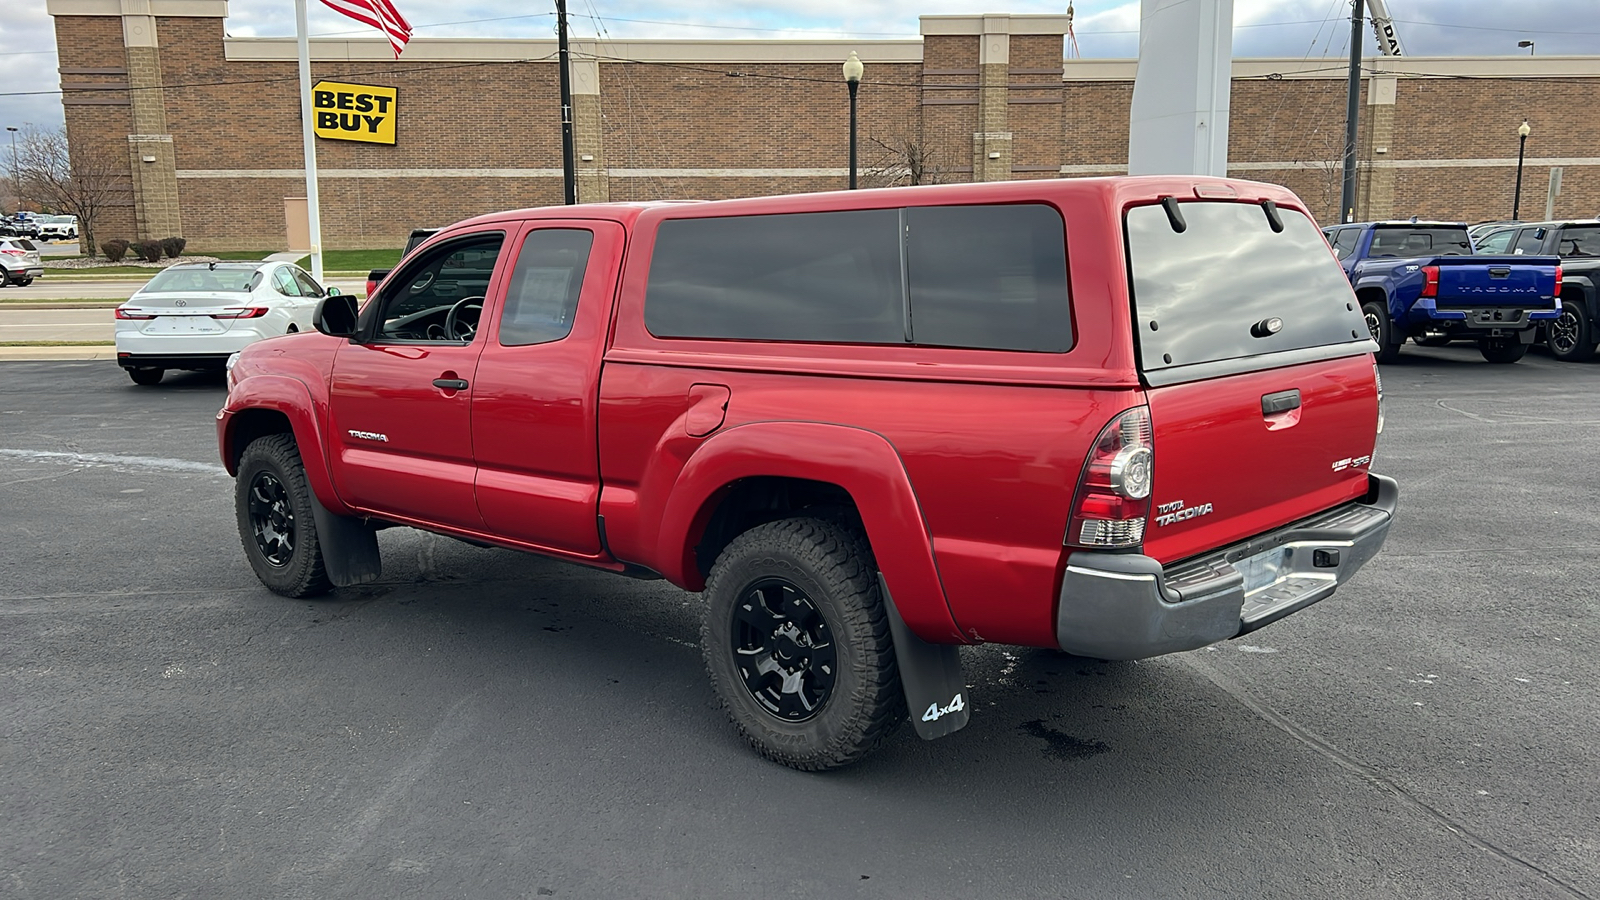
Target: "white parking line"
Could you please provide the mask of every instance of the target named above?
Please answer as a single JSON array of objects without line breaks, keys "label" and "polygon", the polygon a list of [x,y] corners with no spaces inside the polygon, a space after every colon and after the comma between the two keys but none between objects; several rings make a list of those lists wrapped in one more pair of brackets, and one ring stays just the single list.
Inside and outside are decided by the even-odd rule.
[{"label": "white parking line", "polygon": [[222,466],[178,459],[125,456],[105,454],[0,449],[0,456],[25,460],[62,463],[75,465],[139,468],[152,470],[226,476],[228,472]]}]

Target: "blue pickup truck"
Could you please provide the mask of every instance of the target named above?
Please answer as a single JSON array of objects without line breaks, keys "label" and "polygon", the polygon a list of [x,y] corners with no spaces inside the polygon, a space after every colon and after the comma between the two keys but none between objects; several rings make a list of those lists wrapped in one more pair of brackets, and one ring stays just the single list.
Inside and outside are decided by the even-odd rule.
[{"label": "blue pickup truck", "polygon": [[1484,358],[1497,364],[1520,361],[1541,325],[1559,317],[1561,308],[1557,298],[1561,260],[1556,256],[1475,255],[1464,223],[1408,221],[1333,225],[1323,230],[1357,294],[1373,340],[1379,344],[1378,362],[1393,362],[1407,336],[1424,345],[1442,344],[1457,339],[1475,339]]}]

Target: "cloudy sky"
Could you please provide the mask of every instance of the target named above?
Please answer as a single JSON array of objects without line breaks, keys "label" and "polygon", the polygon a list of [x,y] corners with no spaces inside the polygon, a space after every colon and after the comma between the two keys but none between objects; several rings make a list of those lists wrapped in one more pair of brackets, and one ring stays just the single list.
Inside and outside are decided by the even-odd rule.
[{"label": "cloudy sky", "polygon": [[[980,12],[1061,13],[1066,0],[825,0],[734,0],[697,4],[660,0],[568,0],[574,35],[624,38],[697,37],[724,39],[775,39],[795,36],[869,39],[916,38],[919,14],[968,14]],[[1408,55],[1504,55],[1528,53],[1515,45],[1520,40],[1533,40],[1538,55],[1600,54],[1600,0],[1388,0]],[[0,124],[54,126],[61,122],[53,28],[43,0],[9,0],[0,21]],[[1341,58],[1348,53],[1350,0],[1235,0],[1234,56],[1241,57]],[[502,0],[394,0],[415,28],[415,36],[547,37],[553,34],[554,12],[528,13],[542,5]],[[1132,57],[1137,56],[1138,0],[1075,0],[1077,42],[1083,57]],[[293,0],[232,0],[226,28],[231,35],[293,35]],[[376,34],[312,1],[310,21],[312,35],[363,36]],[[1375,52],[1369,30],[1364,33],[1368,52]]]}]

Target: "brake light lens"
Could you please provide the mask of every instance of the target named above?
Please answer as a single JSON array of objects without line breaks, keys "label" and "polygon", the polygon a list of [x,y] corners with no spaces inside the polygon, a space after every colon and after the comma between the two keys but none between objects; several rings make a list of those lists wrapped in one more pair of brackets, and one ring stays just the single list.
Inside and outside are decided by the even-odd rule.
[{"label": "brake light lens", "polygon": [[1380,435],[1383,431],[1384,423],[1383,400],[1383,389],[1380,372],[1377,364],[1374,361],[1374,374],[1377,396],[1377,405],[1378,411],[1376,432]]},{"label": "brake light lens", "polygon": [[1562,288],[1563,274],[1563,270],[1562,266],[1558,264],[1555,268],[1555,276],[1554,297],[1559,298]]},{"label": "brake light lens", "polygon": [[1096,549],[1121,549],[1134,547],[1142,543],[1149,512],[1153,473],[1152,425],[1148,407],[1142,406],[1123,411],[1103,428],[1091,450],[1079,481],[1065,539],[1067,545]]},{"label": "brake light lens", "polygon": [[3,253],[7,255],[20,257],[26,255],[26,251],[20,249],[8,248],[0,249],[0,253]]},{"label": "brake light lens", "polygon": [[1421,270],[1425,280],[1420,296],[1427,298],[1437,297],[1439,284],[1439,268],[1435,266],[1423,266]]},{"label": "brake light lens", "polygon": [[268,308],[262,307],[247,307],[245,308],[229,308],[217,313],[210,314],[213,319],[238,319],[257,318],[263,316],[268,312]]},{"label": "brake light lens", "polygon": [[153,315],[145,315],[129,309],[119,307],[114,310],[114,318],[118,320],[147,320],[155,318]]}]

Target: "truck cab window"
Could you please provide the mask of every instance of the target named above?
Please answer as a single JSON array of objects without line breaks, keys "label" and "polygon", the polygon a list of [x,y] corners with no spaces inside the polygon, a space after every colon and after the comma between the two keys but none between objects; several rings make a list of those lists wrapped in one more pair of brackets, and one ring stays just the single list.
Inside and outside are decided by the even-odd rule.
[{"label": "truck cab window", "polygon": [[498,340],[502,346],[523,346],[560,340],[570,334],[594,235],[586,229],[552,229],[533,230],[524,240],[512,272],[501,317]]},{"label": "truck cab window", "polygon": [[386,281],[378,302],[376,338],[380,340],[469,342],[474,338],[486,293],[504,242],[504,233],[496,232],[472,236],[435,247],[407,263]]}]

